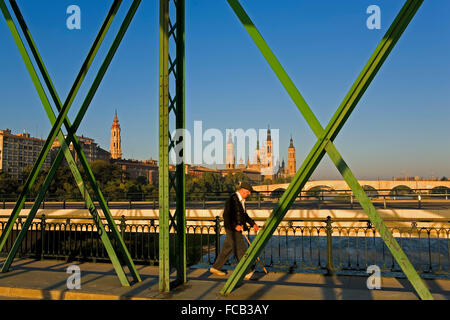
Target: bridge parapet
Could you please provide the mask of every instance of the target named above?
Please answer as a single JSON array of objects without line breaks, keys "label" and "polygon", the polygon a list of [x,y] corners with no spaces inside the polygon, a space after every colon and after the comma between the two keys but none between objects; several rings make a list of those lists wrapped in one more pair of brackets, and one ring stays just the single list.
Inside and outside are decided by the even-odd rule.
[{"label": "bridge parapet", "polygon": [[[426,189],[431,189],[441,187],[445,187],[450,189],[450,181],[423,180],[417,181],[405,181],[383,180],[359,180],[360,185],[364,187],[367,186],[373,188],[378,191],[379,194],[389,194],[394,188],[398,187],[405,186],[413,190]],[[307,191],[315,187],[324,186],[334,190],[350,190],[350,188],[344,180],[316,180],[312,181],[308,181],[302,191]],[[287,189],[289,185],[287,182],[283,184],[259,185],[253,186],[253,189],[259,192],[271,192],[276,190]]]}]

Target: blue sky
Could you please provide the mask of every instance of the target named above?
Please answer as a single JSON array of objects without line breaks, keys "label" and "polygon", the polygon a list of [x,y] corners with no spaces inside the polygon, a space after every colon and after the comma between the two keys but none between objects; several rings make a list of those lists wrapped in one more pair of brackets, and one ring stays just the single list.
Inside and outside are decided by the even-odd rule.
[{"label": "blue sky", "polygon": [[[411,176],[450,176],[450,125],[450,37],[450,0],[426,0],[337,138],[335,144],[358,178],[389,178],[407,173]],[[281,157],[287,159],[288,138],[293,135],[298,167],[316,141],[314,135],[225,0],[187,0],[186,69],[186,120],[188,129],[192,129],[194,121],[203,121],[203,129],[216,128],[224,131],[228,128],[272,128],[280,130]],[[242,4],[324,127],[348,91],[403,4],[404,0],[286,0],[281,2],[265,0],[241,0]],[[122,144],[125,158],[158,159],[158,0],[144,0],[78,132],[93,138],[105,149],[109,149],[109,136],[115,108],[117,108],[122,129]],[[61,97],[66,96],[112,1],[62,0],[35,1],[19,0],[18,2]],[[51,127],[3,17],[0,23],[0,79],[1,107],[0,128],[9,128],[16,132],[25,130],[36,136],[45,138]],[[125,1],[69,114],[73,119],[131,1]],[[66,25],[66,8],[73,3],[81,7],[82,30],[67,30]],[[374,4],[381,7],[381,30],[370,30],[366,27],[367,7]],[[312,178],[340,178],[339,174],[326,156]]]}]

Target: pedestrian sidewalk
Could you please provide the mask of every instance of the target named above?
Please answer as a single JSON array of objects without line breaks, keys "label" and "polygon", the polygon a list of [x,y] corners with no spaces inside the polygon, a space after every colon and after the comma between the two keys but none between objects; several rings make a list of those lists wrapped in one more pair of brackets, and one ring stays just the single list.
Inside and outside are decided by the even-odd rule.
[{"label": "pedestrian sidewalk", "polygon": [[[169,294],[161,294],[158,289],[158,266],[137,266],[143,282],[127,287],[122,287],[111,264],[105,263],[69,263],[62,261],[50,260],[40,261],[25,259],[18,259],[13,263],[10,273],[0,273],[0,297],[8,298],[57,300],[61,299],[82,300],[112,300],[148,299],[201,300],[215,300],[219,299],[246,300],[352,300],[419,299],[407,279],[401,279],[382,277],[382,290],[368,290],[366,285],[367,277],[355,276],[328,276],[317,274],[259,273],[255,273],[251,280],[245,281],[228,296],[223,296],[219,293],[224,285],[227,278],[210,274],[207,269],[188,269],[188,283],[175,289]],[[450,280],[424,280],[435,299],[450,299]],[[71,274],[66,273],[68,267],[75,264],[81,268],[81,290],[68,290],[67,285],[67,279]]]}]

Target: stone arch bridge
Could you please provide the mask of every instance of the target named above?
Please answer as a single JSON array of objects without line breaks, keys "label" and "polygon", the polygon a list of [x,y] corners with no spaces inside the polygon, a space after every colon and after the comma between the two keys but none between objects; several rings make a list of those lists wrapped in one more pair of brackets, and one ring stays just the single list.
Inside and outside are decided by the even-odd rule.
[{"label": "stone arch bridge", "polygon": [[[442,188],[448,191],[450,195],[450,181],[423,180],[417,181],[405,181],[383,180],[358,180],[361,186],[366,189],[375,189],[377,193],[381,195],[390,193],[398,187],[407,187],[413,190],[416,189],[435,189]],[[306,192],[314,188],[318,188],[319,187],[326,190],[337,190],[341,191],[346,190],[351,190],[350,188],[344,180],[313,180],[307,182],[302,192]],[[253,187],[254,191],[265,192],[275,192],[279,193],[287,189],[290,184],[286,183],[284,184],[258,185]]]}]

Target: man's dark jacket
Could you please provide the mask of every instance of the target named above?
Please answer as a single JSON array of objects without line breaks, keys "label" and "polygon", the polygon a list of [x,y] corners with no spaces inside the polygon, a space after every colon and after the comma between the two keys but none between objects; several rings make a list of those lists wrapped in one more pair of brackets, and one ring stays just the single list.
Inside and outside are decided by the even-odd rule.
[{"label": "man's dark jacket", "polygon": [[244,230],[248,230],[247,223],[252,227],[255,223],[248,215],[245,211],[236,193],[233,193],[230,197],[226,202],[224,212],[223,211],[224,226],[226,230],[231,230],[235,231],[235,227],[238,225],[243,225]]}]

